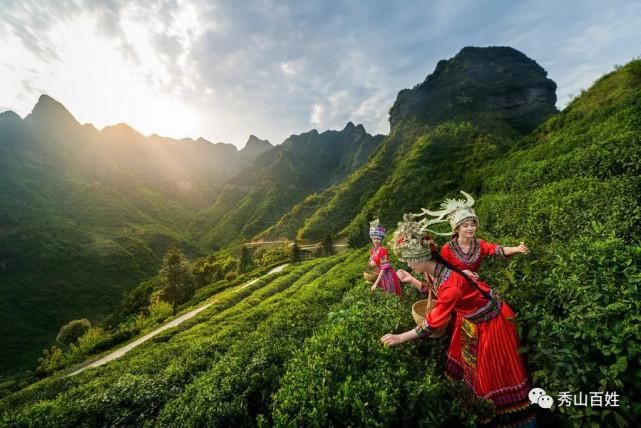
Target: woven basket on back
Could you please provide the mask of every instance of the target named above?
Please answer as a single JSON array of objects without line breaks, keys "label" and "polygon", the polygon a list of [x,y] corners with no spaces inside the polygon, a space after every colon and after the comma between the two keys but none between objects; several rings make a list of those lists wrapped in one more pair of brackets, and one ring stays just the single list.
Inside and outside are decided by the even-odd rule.
[{"label": "woven basket on back", "polygon": [[[428,294],[428,298],[415,302],[412,307],[412,314],[417,326],[420,326],[425,318],[426,314],[430,312],[434,306],[436,300],[433,296],[433,292],[430,287]],[[432,338],[439,338],[443,336],[447,331],[447,327],[452,316],[450,313],[448,321],[445,326],[435,330],[427,337]]]}]

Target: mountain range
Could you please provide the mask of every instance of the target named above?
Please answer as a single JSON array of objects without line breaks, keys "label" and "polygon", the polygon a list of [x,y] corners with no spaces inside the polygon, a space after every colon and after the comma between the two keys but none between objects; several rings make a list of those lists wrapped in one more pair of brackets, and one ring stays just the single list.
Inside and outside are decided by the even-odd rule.
[{"label": "mountain range", "polygon": [[202,138],[177,140],[154,135],[144,136],[126,124],[111,125],[99,131],[90,124],[81,125],[63,105],[47,95],[42,95],[30,114],[23,119],[11,111],[0,114],[0,280],[0,333],[4,340],[0,352],[0,373],[15,368],[31,368],[42,348],[53,341],[57,329],[70,319],[85,316],[97,321],[115,308],[125,293],[141,281],[157,273],[165,250],[171,245],[178,245],[191,257],[208,254],[233,240],[248,239],[311,192],[321,190],[358,168],[366,160],[381,138],[368,135],[362,126],[347,125],[343,131],[310,132],[292,136],[279,146],[251,135],[242,151],[230,144],[210,142]]}]

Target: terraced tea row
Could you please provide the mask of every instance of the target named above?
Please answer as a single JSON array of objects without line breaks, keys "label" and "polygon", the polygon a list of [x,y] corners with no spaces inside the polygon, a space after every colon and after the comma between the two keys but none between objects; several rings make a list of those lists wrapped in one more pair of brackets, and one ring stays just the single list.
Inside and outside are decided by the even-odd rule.
[{"label": "terraced tea row", "polygon": [[[278,278],[261,280],[244,288],[226,291],[217,297],[217,302],[199,315],[187,325],[161,335],[120,360],[98,370],[89,371],[74,378],[49,380],[4,400],[2,404],[5,423],[67,426],[133,423],[140,424],[162,409],[166,402],[181,396],[182,391],[205,372],[214,373],[221,364],[246,346],[255,351],[248,338],[247,332],[259,332],[263,335],[271,329],[256,327],[282,317],[283,308],[304,307],[306,302],[317,308],[317,318],[322,317],[330,304],[340,299],[348,281],[341,280],[342,287],[334,285],[329,292],[317,292],[323,283],[315,280],[345,257],[339,256],[333,258],[316,260],[291,269]],[[290,323],[294,319],[287,315],[281,322]],[[312,328],[316,324],[308,322],[306,329]],[[266,334],[266,344],[273,343]]]}]

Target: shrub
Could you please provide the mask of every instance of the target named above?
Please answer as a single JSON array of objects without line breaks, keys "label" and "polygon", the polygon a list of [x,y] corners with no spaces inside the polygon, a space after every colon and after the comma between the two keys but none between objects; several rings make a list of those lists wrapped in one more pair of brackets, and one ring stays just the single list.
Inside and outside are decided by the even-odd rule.
[{"label": "shrub", "polygon": [[157,323],[162,321],[166,319],[172,315],[173,309],[171,304],[161,299],[160,294],[154,294],[150,300],[150,305],[148,309],[150,319]]},{"label": "shrub", "polygon": [[50,349],[44,349],[42,357],[37,360],[39,364],[35,371],[40,374],[47,374],[51,373],[56,370],[63,365],[64,360],[63,357],[63,350],[53,345]]},{"label": "shrub", "polygon": [[232,281],[234,280],[238,277],[238,273],[234,271],[230,271],[232,272],[227,272],[224,277],[225,280],[228,281]]},{"label": "shrub", "polygon": [[56,338],[58,342],[64,345],[70,345],[76,343],[80,337],[88,331],[91,327],[91,323],[86,319],[81,319],[77,320],[74,320],[63,326],[60,330]]},{"label": "shrub", "polygon": [[96,346],[101,343],[109,337],[109,334],[104,331],[101,327],[92,327],[84,333],[78,340],[78,346],[82,353],[87,354],[93,352]]}]

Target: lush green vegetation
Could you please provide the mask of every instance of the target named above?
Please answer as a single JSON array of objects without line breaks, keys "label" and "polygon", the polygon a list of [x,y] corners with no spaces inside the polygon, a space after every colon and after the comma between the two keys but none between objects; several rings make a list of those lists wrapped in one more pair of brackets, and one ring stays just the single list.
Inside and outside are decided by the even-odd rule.
[{"label": "lush green vegetation", "polygon": [[414,322],[411,316],[411,304],[421,297],[412,287],[405,288],[403,299],[381,293],[372,293],[364,286],[350,290],[339,305],[334,307],[321,327],[290,360],[272,404],[273,423],[278,426],[340,426],[348,423],[355,426],[474,426],[475,414],[483,415],[488,410],[460,386],[446,379],[443,373],[444,354],[447,338],[396,348],[382,347],[378,339],[387,332],[410,329]]},{"label": "lush green vegetation", "polygon": [[[81,127],[65,109],[54,101],[43,97],[28,120],[4,117],[0,122],[0,265],[0,333],[3,339],[0,349],[0,374],[8,374],[23,369],[32,369],[43,348],[53,343],[58,329],[70,320],[85,317],[95,323],[115,308],[126,291],[157,272],[165,249],[175,243],[191,255],[199,251],[189,243],[186,228],[190,214],[215,186],[215,177],[189,176],[199,189],[198,196],[175,193],[175,185],[167,182],[175,178],[176,168],[163,179],[152,179],[162,166],[153,161],[159,158],[148,152],[144,161],[121,147],[106,134],[102,136],[92,127]],[[138,135],[131,135],[129,150],[133,152],[152,146]],[[186,160],[194,147],[186,143],[183,155],[177,154],[173,159]],[[157,150],[161,151],[171,145],[158,143]],[[204,171],[192,165],[191,171]]]},{"label": "lush green vegetation", "polygon": [[[233,257],[232,252],[226,250],[200,258],[189,264],[183,258],[179,265],[180,269],[176,270],[176,265],[172,266],[170,259],[177,254],[175,248],[168,250],[165,259],[165,264],[158,275],[141,283],[126,295],[117,311],[111,314],[102,324],[91,327],[88,320],[75,320],[62,327],[56,339],[57,345],[44,349],[34,372],[12,377],[0,384],[0,397],[34,382],[40,378],[70,367],[144,333],[148,332],[175,315],[176,306],[172,305],[167,293],[170,282],[166,271],[174,271],[184,280],[185,290],[179,289],[176,302],[183,311],[200,304],[206,299],[223,291],[245,283],[264,274],[277,265],[291,262],[290,248],[280,246],[272,248],[246,251],[246,262],[253,269],[243,274],[238,275],[239,260]],[[68,335],[75,340],[67,340]]]},{"label": "lush green vegetation", "polygon": [[[478,132],[487,128],[469,121],[444,123],[424,131],[395,165],[393,177],[363,204],[352,200],[353,206],[362,207],[352,226],[365,230],[367,215],[379,215],[389,224],[403,212],[427,205],[433,209],[446,196],[456,196],[460,188],[478,195],[477,211],[482,219],[480,235],[488,239],[510,245],[525,239],[532,250],[532,255],[513,259],[507,264],[497,261],[486,266],[482,273],[519,311],[523,344],[534,383],[555,397],[561,392],[617,391],[621,397],[619,408],[559,407],[553,412],[541,412],[539,417],[550,423],[595,426],[624,426],[641,418],[641,407],[633,398],[639,395],[641,336],[639,332],[641,292],[640,237],[641,209],[638,196],[641,189],[641,123],[638,112],[641,108],[641,62],[637,60],[602,78],[558,115],[553,117],[527,137],[517,140],[508,132]],[[305,418],[305,412],[296,413],[297,406],[326,415],[345,412],[312,387],[299,382],[295,386],[322,401],[323,405],[311,405],[301,397],[285,407],[287,417]],[[298,357],[316,367],[323,367],[324,357],[316,361],[312,349]],[[329,334],[315,345],[321,347],[335,339]],[[384,420],[384,416],[361,413],[359,417]],[[299,361],[294,370],[312,376]],[[359,400],[362,393],[352,392],[352,399]],[[359,381],[367,382],[376,377],[363,376]],[[336,397],[338,391],[331,391],[326,397]],[[323,213],[333,212],[325,205]]]},{"label": "lush green vegetation", "polygon": [[[145,137],[123,123],[98,132],[92,125],[81,126],[63,106],[43,95],[30,116],[24,120],[10,112],[0,115],[0,280],[3,286],[0,292],[0,377],[32,369],[43,348],[51,346],[60,327],[72,319],[87,318],[94,324],[114,325],[121,322],[122,300],[142,306],[129,293],[133,288],[135,297],[144,297],[143,306],[148,304],[147,290],[162,263],[162,257],[168,247],[177,246],[191,259],[219,250],[231,241],[241,242],[270,226],[296,202],[344,177],[363,163],[382,137],[373,137],[351,123],[344,131],[312,132],[294,137],[270,154],[272,146],[253,137],[241,152],[229,144],[212,144],[202,139],[177,141],[156,136]],[[207,266],[233,280],[235,269],[215,269]],[[199,284],[208,285],[217,278]]]},{"label": "lush green vegetation", "polygon": [[[104,367],[69,378],[48,379],[2,401],[5,424],[12,421],[19,424],[92,426],[96,424],[140,424],[158,415],[159,420],[207,421],[224,425],[229,421],[253,419],[269,405],[269,394],[264,391],[271,385],[275,389],[279,370],[283,371],[283,364],[326,315],[329,305],[339,300],[358,272],[363,254],[355,253],[344,264],[345,256],[314,260],[292,268],[275,280],[262,280],[240,289],[223,292],[214,305],[184,324],[155,338],[152,343],[141,346],[123,358]],[[233,398],[233,402],[225,402],[224,397]],[[221,400],[212,400],[212,393]],[[328,281],[322,274],[334,279]]]},{"label": "lush green vegetation", "polygon": [[384,137],[368,135],[362,125],[354,126],[351,122],[342,130],[319,133],[315,130],[299,135],[292,135],[280,145],[256,159],[253,165],[240,173],[226,184],[228,190],[222,193],[214,204],[199,215],[193,225],[199,229],[207,231],[199,240],[206,246],[239,243],[244,239],[250,239],[257,235],[291,239],[295,237],[291,227],[281,222],[280,226],[266,234],[260,234],[272,226],[296,204],[304,200],[310,194],[321,191],[343,179],[366,162],[369,156],[379,145]]},{"label": "lush green vegetation", "polygon": [[478,209],[484,233],[494,240],[510,244],[523,240],[529,243],[532,253],[529,257],[513,259],[505,269],[490,270],[492,282],[504,291],[520,312],[530,369],[536,385],[555,395],[562,391],[617,391],[621,394],[620,408],[559,407],[555,412],[565,415],[573,422],[585,426],[614,426],[641,419],[641,406],[635,398],[640,395],[641,314],[641,208],[638,195],[641,190],[641,117],[641,61],[636,60],[597,81],[591,89],[575,100],[558,116],[548,121],[504,158],[481,170],[484,179]]},{"label": "lush green vegetation", "polygon": [[433,127],[419,128],[421,132],[411,138],[411,147],[399,153],[392,172],[383,184],[378,187],[343,230],[343,234],[354,235],[358,231],[365,232],[370,216],[379,217],[382,223],[393,229],[400,218],[399,213],[419,211],[426,201],[437,200],[449,192],[463,187],[476,194],[480,184],[479,171],[469,166],[485,164],[498,156],[515,143],[517,134],[507,126],[489,121],[479,125],[468,121],[457,122],[449,121]]}]

